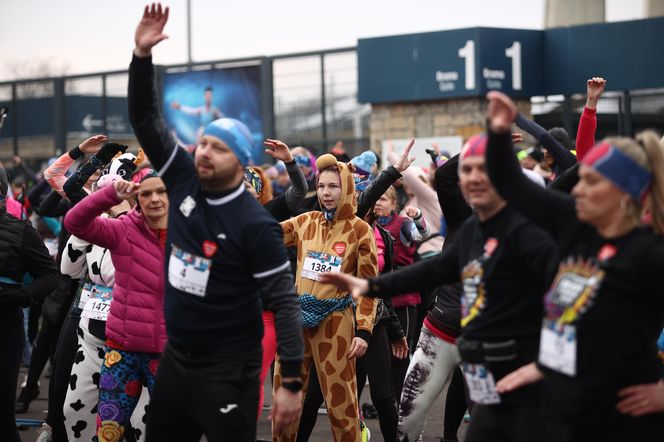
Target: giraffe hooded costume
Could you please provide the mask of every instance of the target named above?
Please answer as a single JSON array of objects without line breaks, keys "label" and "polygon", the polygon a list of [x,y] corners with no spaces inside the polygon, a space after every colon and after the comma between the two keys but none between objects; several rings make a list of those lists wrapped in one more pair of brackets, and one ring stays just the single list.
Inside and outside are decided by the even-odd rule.
[{"label": "giraffe hooded costume", "polygon": [[[354,318],[350,295],[331,285],[318,282],[316,272],[339,271],[363,278],[374,277],[378,272],[376,244],[371,227],[355,215],[357,208],[352,165],[339,162],[330,154],[325,154],[316,161],[317,168],[322,171],[329,168],[336,168],[340,177],[341,192],[338,204],[331,220],[326,219],[332,214],[319,211],[309,212],[281,223],[286,246],[296,246],[298,250],[296,285],[303,309],[305,350],[303,373],[303,382],[306,390],[310,369],[314,366],[321,384],[335,441],[360,441],[360,430],[355,365],[355,360],[347,357],[353,337],[358,336],[367,341],[373,328],[377,303],[375,299],[364,297],[358,302]],[[273,441],[295,441],[299,422],[295,422],[282,433],[273,435]],[[307,328],[307,306],[312,305],[331,312],[318,315],[320,322]],[[274,392],[281,386],[281,377],[275,369]]]}]

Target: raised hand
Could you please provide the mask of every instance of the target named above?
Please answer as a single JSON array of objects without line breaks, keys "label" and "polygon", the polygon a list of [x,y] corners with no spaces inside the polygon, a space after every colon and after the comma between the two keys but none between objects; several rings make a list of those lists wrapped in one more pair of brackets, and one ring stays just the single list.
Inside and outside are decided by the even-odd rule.
[{"label": "raised hand", "polygon": [[[415,142],[415,138],[411,138],[408,144],[398,159],[393,165],[400,173],[404,171],[415,161],[415,157],[409,157],[412,148]],[[393,152],[394,148],[392,143],[388,141],[388,149]]]},{"label": "raised hand", "polygon": [[263,143],[267,148],[264,152],[276,159],[288,163],[293,161],[293,156],[289,148],[286,144],[279,140],[273,139],[268,139]]},{"label": "raised hand", "polygon": [[122,180],[118,180],[113,183],[114,187],[117,197],[121,200],[127,200],[136,196],[140,188],[140,183],[136,183],[129,181]]},{"label": "raised hand", "polygon": [[487,95],[487,99],[489,100],[488,113],[489,122],[491,130],[498,133],[503,133],[509,131],[511,125],[514,121],[518,113],[516,106],[512,100],[504,93],[497,91],[490,91]]},{"label": "raised hand", "polygon": [[605,89],[606,84],[606,80],[601,77],[593,77],[587,80],[587,98],[586,107],[592,109],[596,109],[599,100],[603,93]]},{"label": "raised hand", "polygon": [[81,151],[86,154],[96,154],[101,148],[101,147],[109,138],[105,135],[101,134],[99,135],[95,135],[89,138],[84,141],[78,146]]},{"label": "raised hand", "polygon": [[151,49],[161,41],[169,37],[163,31],[168,19],[169,11],[168,7],[163,8],[160,3],[150,5],[146,5],[143,16],[136,29],[135,36],[135,47],[134,52],[137,57],[148,57],[151,53]]},{"label": "raised hand", "polygon": [[355,277],[347,274],[327,272],[320,274],[320,283],[331,284],[352,295],[353,298],[357,300],[368,292],[369,285],[367,280]]}]

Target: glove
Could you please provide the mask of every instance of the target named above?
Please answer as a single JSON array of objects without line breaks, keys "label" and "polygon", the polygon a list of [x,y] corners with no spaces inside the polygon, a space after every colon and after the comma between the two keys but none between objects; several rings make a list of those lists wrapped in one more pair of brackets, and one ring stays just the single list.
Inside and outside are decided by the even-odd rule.
[{"label": "glove", "polygon": [[100,159],[101,164],[105,164],[109,163],[118,152],[125,153],[129,146],[119,144],[117,143],[109,142],[104,144],[100,150],[94,155],[99,161]]},{"label": "glove", "polygon": [[2,287],[0,290],[0,305],[8,305],[6,304],[14,305],[22,307],[28,307],[30,304],[30,300],[29,296],[23,289],[19,288],[12,288]]}]

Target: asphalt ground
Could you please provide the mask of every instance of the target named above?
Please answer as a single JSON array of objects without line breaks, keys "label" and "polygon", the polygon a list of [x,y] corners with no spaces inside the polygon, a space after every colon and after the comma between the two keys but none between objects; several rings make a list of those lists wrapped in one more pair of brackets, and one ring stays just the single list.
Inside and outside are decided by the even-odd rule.
[{"label": "asphalt ground", "polygon": [[[439,441],[443,431],[443,418],[446,390],[437,399],[429,414],[422,437],[422,441]],[[17,416],[17,418],[44,420],[46,416],[48,396],[47,398],[49,378],[45,376],[46,369],[40,380],[40,396],[31,403],[28,412]],[[271,440],[270,423],[267,419],[271,395],[271,386],[268,378],[265,387],[266,404],[257,425],[257,440]],[[328,419],[326,414],[319,414],[315,428],[309,440],[315,442],[328,442],[333,441]],[[371,433],[371,442],[383,442],[377,419],[366,419],[365,422]],[[27,427],[20,432],[22,441],[27,442],[34,442],[38,436],[38,427]],[[371,402],[368,387],[365,387],[359,403]],[[19,379],[19,385],[17,385],[17,395],[28,369],[22,367]],[[459,440],[462,441],[468,424],[462,422],[459,432]]]}]

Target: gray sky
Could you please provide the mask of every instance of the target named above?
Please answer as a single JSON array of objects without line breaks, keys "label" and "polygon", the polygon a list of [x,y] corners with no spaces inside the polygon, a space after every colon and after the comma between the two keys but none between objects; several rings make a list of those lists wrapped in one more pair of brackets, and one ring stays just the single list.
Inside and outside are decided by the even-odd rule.
[{"label": "gray sky", "polygon": [[[192,0],[192,53],[194,61],[202,61],[297,52],[355,45],[358,38],[382,36],[481,26],[535,29],[542,29],[544,0],[336,0],[327,2],[311,0],[246,0],[234,1]],[[58,0],[0,0],[0,38],[2,50],[0,65],[0,80],[13,79],[16,71],[27,73],[32,66],[47,62],[59,72],[70,74],[125,69],[130,61],[135,26],[140,18],[144,3],[136,0]],[[187,62],[186,33],[186,0],[172,0],[165,3],[172,8],[166,32],[170,37],[155,50],[155,63],[163,64]],[[643,17],[643,0],[606,0],[608,21],[629,20]]]}]

